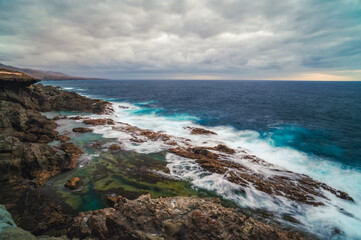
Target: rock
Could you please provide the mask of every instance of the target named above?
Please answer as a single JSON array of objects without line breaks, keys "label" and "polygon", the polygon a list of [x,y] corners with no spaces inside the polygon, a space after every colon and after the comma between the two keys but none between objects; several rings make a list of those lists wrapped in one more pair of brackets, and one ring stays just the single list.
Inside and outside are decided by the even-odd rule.
[{"label": "rock", "polygon": [[113,151],[120,150],[121,148],[118,144],[114,144],[110,146],[109,149]]},{"label": "rock", "polygon": [[235,150],[230,148],[225,145],[219,144],[221,145],[216,146],[214,149],[218,151],[230,154],[234,154],[235,152]]},{"label": "rock", "polygon": [[186,128],[191,129],[191,134],[194,135],[217,135],[216,133],[210,130],[205,129],[201,128],[189,127]]},{"label": "rock", "polygon": [[88,128],[80,127],[76,128],[72,128],[74,129],[71,131],[81,133],[92,132],[92,129]]},{"label": "rock", "polygon": [[[110,103],[100,100],[92,100],[75,93],[66,92],[51,86],[31,85],[39,80],[15,72],[11,74],[0,72],[0,77],[0,186],[0,202],[5,204],[14,217],[19,227],[38,233],[64,234],[64,229],[71,219],[65,212],[64,207],[60,207],[53,196],[50,200],[43,194],[41,186],[45,184],[47,180],[61,172],[74,168],[82,152],[79,148],[72,143],[65,143],[57,149],[46,143],[56,139],[65,142],[69,138],[65,136],[59,136],[55,129],[57,125],[55,120],[61,118],[49,119],[41,114],[41,111],[75,111],[93,113],[105,113],[110,110]],[[73,211],[68,209],[67,213]]]},{"label": "rock", "polygon": [[79,177],[74,177],[70,179],[65,183],[65,185],[64,186],[72,190],[78,189],[81,185],[82,183],[82,179]]},{"label": "rock", "polygon": [[12,218],[11,215],[6,209],[4,205],[0,205],[0,240],[32,240],[65,240],[69,239],[65,236],[61,237],[50,237],[44,236],[36,237],[29,232],[17,227]]},{"label": "rock", "polygon": [[267,178],[261,172],[255,171],[247,165],[242,165],[242,158],[240,162],[228,161],[223,154],[234,154],[235,151],[223,145],[219,145],[215,147],[198,147],[182,148],[180,147],[169,149],[170,152],[186,158],[194,159],[202,168],[208,171],[224,175],[226,179],[245,188],[254,187],[258,190],[269,194],[284,197],[294,201],[316,206],[324,205],[320,198],[327,199],[322,190],[328,191],[338,197],[346,200],[353,201],[353,199],[346,193],[336,190],[305,175],[299,174],[284,170],[277,169],[275,170],[274,166],[252,155],[243,154],[243,159],[263,166],[267,166],[269,170]]},{"label": "rock", "polygon": [[167,238],[171,238],[175,236],[179,231],[182,226],[182,223],[178,222],[179,223],[165,222],[164,225],[164,230],[167,237]]},{"label": "rock", "polygon": [[16,240],[21,239],[32,240],[36,240],[37,238],[30,233],[22,229],[17,227],[12,218],[11,215],[6,209],[4,205],[0,205],[0,240]]},{"label": "rock", "polygon": [[23,73],[12,70],[9,70],[4,68],[0,68],[0,88],[13,88],[21,86],[29,86],[40,81],[40,80],[29,76]]},{"label": "rock", "polygon": [[57,116],[53,118],[52,119],[52,120],[57,121],[58,120],[67,119],[67,116]]},{"label": "rock", "polygon": [[65,142],[69,141],[70,139],[70,137],[63,135],[57,135],[55,139],[60,141],[64,143]]},{"label": "rock", "polygon": [[84,124],[95,125],[93,126],[102,125],[106,125],[106,124],[110,125],[114,125],[114,121],[111,119],[87,119],[83,121]]},{"label": "rock", "polygon": [[203,199],[191,197],[183,197],[151,199],[149,195],[144,195],[134,200],[118,201],[113,208],[107,208],[90,212],[81,213],[75,218],[73,223],[69,229],[69,236],[73,238],[124,239],[270,239],[304,239],[296,233],[286,232],[252,219],[231,208],[226,208],[219,204],[209,199]]},{"label": "rock", "polygon": [[64,160],[61,165],[61,169],[64,170],[69,170],[75,168],[77,164],[77,161],[83,152],[79,147],[74,144],[75,143],[69,142],[71,143],[64,143],[56,148],[65,152]]},{"label": "rock", "polygon": [[68,119],[73,120],[80,120],[85,118],[81,116],[74,116],[76,117],[71,117]]}]

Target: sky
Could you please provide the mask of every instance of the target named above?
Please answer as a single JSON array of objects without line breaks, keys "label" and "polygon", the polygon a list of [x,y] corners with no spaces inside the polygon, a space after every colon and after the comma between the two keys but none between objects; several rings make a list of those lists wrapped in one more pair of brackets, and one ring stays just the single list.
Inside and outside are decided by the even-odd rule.
[{"label": "sky", "polygon": [[191,1],[171,0],[154,1],[150,0],[75,0],[52,1],[44,0],[0,0],[0,63],[13,66],[56,71],[79,76],[100,77],[114,79],[209,79],[270,80],[361,80],[361,0],[195,0]]}]

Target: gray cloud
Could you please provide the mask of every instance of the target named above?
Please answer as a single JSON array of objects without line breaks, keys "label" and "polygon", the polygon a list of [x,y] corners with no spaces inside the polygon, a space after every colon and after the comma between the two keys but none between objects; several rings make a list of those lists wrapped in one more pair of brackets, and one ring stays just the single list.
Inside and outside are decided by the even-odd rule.
[{"label": "gray cloud", "polygon": [[322,73],[333,74],[338,71],[342,71],[343,77],[349,71],[361,69],[361,3],[357,0],[283,0],[271,1],[267,0],[253,1],[238,0],[180,1],[151,1],[147,0],[129,1],[94,0],[64,1],[51,1],[1,0],[0,5],[0,58],[3,63],[19,66],[61,71],[74,74],[99,76],[114,78],[178,78],[205,75],[217,78],[246,79],[264,79],[282,77],[289,75],[309,73]]}]

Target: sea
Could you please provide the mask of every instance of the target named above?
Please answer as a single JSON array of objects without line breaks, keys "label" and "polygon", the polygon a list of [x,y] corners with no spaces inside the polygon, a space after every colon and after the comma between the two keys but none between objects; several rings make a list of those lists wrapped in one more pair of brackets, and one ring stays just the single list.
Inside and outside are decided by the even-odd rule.
[{"label": "sea", "polygon": [[[64,90],[76,92],[87,97],[103,99],[114,103],[115,109],[112,118],[141,128],[162,131],[168,134],[187,138],[184,126],[202,126],[215,131],[225,144],[233,148],[242,147],[268,162],[291,171],[307,175],[334,188],[347,192],[356,201],[352,203],[337,199],[330,204],[320,207],[313,207],[291,204],[286,206],[274,205],[269,198],[257,198],[237,197],[227,193],[227,186],[219,179],[202,180],[199,175],[185,168],[182,176],[197,188],[211,190],[243,207],[266,209],[270,211],[283,211],[292,215],[301,222],[305,230],[323,239],[361,239],[361,82],[344,82],[324,81],[320,82],[284,81],[172,80],[71,80],[67,81],[42,81],[44,85],[60,86]],[[159,146],[147,144],[140,147],[128,146],[129,150],[145,153],[151,153],[159,150]],[[117,136],[108,129],[98,129],[98,133],[102,134],[104,138]],[[342,234],[334,234],[333,229],[338,229]]]}]

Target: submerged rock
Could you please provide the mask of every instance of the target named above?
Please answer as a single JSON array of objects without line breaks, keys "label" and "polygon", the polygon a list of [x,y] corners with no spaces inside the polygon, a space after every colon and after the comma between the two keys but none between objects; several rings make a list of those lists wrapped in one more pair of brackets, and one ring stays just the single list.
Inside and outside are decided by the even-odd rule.
[{"label": "submerged rock", "polygon": [[144,195],[135,200],[127,200],[121,197],[118,198],[114,208],[108,208],[89,212],[81,213],[75,218],[73,223],[69,230],[69,237],[105,239],[266,239],[270,240],[275,239],[304,239],[296,233],[286,232],[248,217],[231,208],[226,208],[222,206],[216,201],[191,197],[183,197],[151,199],[149,195]]}]

